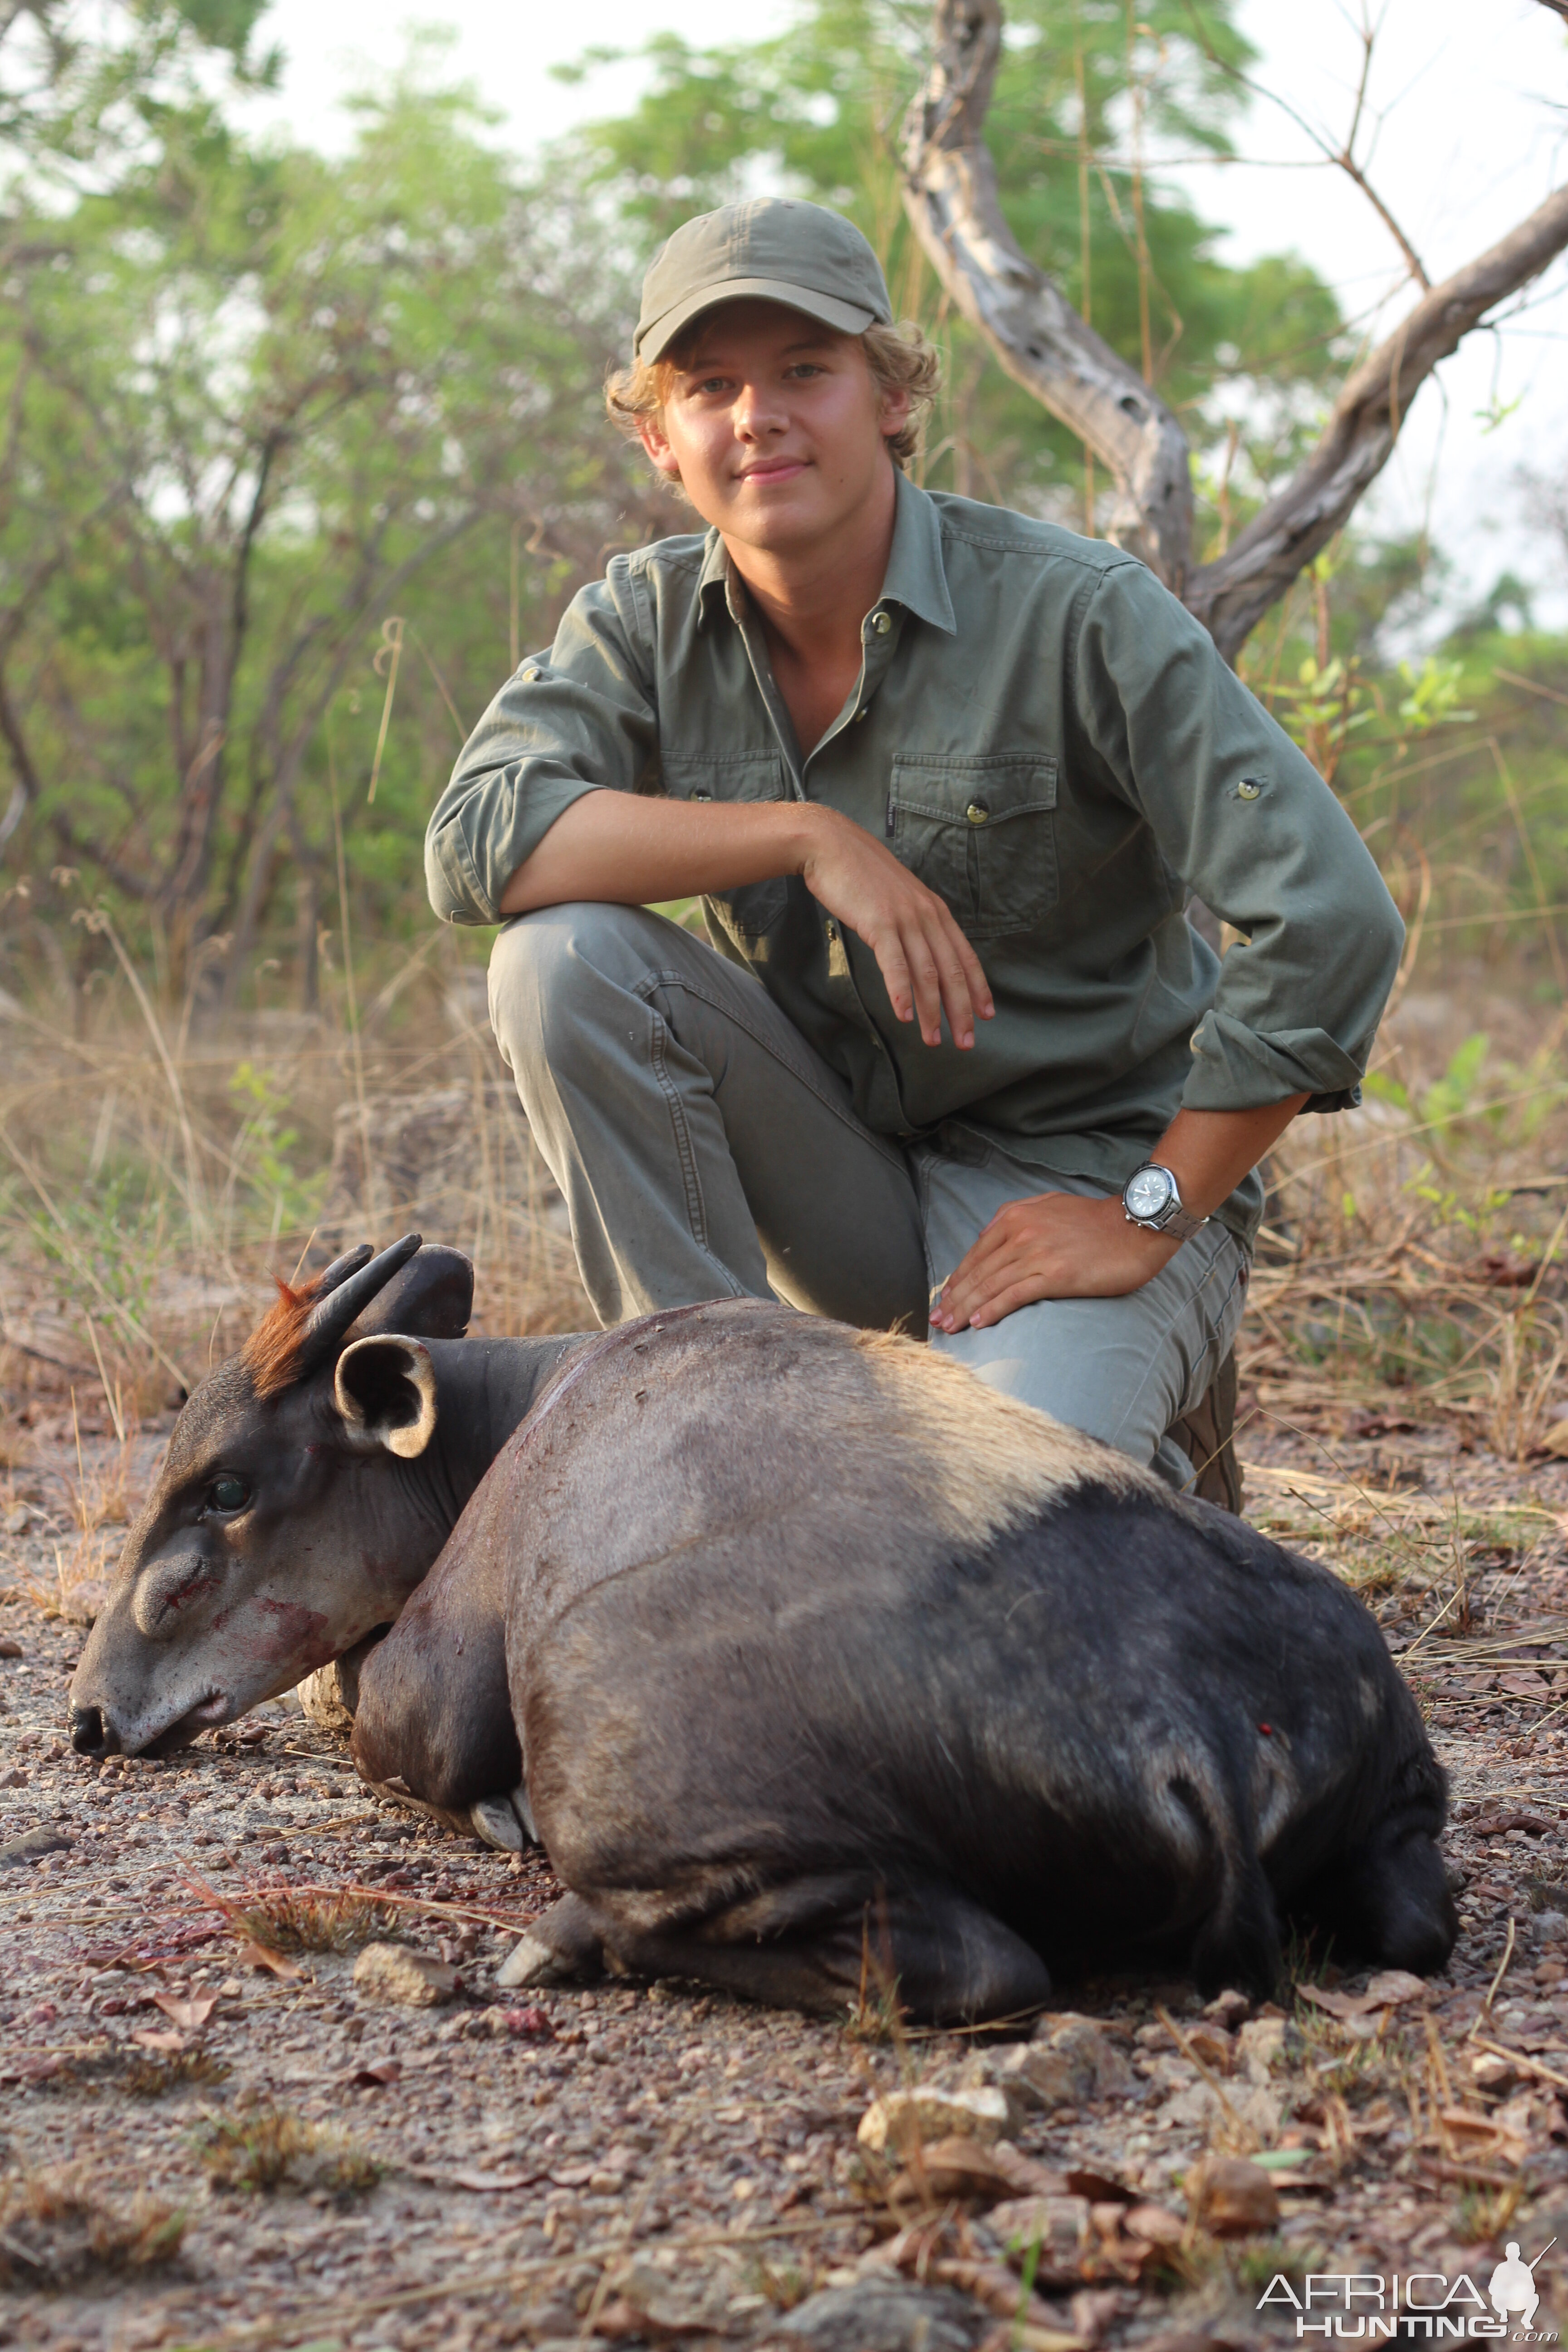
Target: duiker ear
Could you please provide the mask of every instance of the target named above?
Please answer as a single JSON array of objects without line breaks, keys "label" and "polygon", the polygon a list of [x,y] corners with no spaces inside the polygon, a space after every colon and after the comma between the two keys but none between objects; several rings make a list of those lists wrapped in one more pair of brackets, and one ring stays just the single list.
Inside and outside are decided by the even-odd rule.
[{"label": "duiker ear", "polygon": [[425,1243],[384,1286],[359,1317],[358,1329],[364,1337],[375,1333],[416,1334],[423,1338],[457,1338],[465,1335],[472,1307],[475,1271],[472,1262],[456,1248]]},{"label": "duiker ear", "polygon": [[417,1339],[400,1335],[380,1335],[361,1339],[347,1347],[337,1361],[333,1395],[350,1443],[357,1450],[371,1451],[380,1446],[404,1458],[416,1458],[426,1447],[437,1423],[437,1385],[429,1352]]}]

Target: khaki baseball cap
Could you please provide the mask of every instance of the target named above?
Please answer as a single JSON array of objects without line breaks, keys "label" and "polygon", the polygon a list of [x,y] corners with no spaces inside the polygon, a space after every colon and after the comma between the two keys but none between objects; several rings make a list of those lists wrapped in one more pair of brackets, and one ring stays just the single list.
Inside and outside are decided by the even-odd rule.
[{"label": "khaki baseball cap", "polygon": [[719,303],[749,298],[776,301],[846,333],[860,333],[874,323],[890,323],[891,306],[883,273],[873,248],[854,224],[834,211],[803,200],[770,198],[734,204],[685,222],[660,248],[645,278],[633,352],[646,363],[657,361],[688,323]]}]

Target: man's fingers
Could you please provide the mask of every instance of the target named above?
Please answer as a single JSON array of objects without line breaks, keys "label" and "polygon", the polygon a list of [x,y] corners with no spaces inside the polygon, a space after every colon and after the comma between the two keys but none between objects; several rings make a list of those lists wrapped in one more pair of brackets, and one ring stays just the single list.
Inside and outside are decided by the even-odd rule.
[{"label": "man's fingers", "polygon": [[1048,1296],[1059,1271],[1045,1261],[1037,1248],[1032,1253],[1023,1244],[1014,1247],[1000,1239],[982,1254],[979,1243],[945,1286],[938,1302],[937,1314],[944,1327],[961,1328],[998,1295],[1020,1282],[1037,1281],[1036,1297]]},{"label": "man's fingers", "polygon": [[867,940],[877,959],[893,1012],[898,1019],[908,1022],[914,1016],[914,993],[909,967],[898,932],[890,929]]},{"label": "man's fingers", "polygon": [[973,946],[946,907],[939,902],[946,942],[956,958],[970,1004],[978,1017],[987,1019],[994,1017],[994,1003],[983,965]]},{"label": "man's fingers", "polygon": [[982,966],[973,949],[943,902],[933,898],[928,910],[931,918],[930,943],[939,975],[942,1005],[953,1042],[963,1048],[973,1047],[975,1018],[991,1018],[994,1007]]},{"label": "man's fingers", "polygon": [[969,1318],[969,1328],[990,1328],[1017,1308],[1051,1295],[1049,1287],[1038,1277],[1021,1279],[988,1298],[973,1311]]},{"label": "man's fingers", "polygon": [[943,994],[942,976],[932,947],[923,931],[917,928],[905,941],[905,950],[914,989],[915,1003],[923,1042],[933,1046],[941,1043]]}]

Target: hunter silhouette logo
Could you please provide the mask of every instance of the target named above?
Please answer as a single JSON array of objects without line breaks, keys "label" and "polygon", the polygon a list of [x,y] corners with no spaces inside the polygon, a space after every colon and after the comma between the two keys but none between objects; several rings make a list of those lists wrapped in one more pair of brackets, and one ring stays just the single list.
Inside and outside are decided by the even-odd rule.
[{"label": "hunter silhouette logo", "polygon": [[1526,2331],[1531,2328],[1540,2296],[1532,2273],[1545,2253],[1557,2241],[1553,2237],[1529,2265],[1521,2260],[1520,2243],[1511,2241],[1506,2247],[1506,2259],[1495,2268],[1487,2292],[1499,2318],[1506,2322],[1516,2315]]}]

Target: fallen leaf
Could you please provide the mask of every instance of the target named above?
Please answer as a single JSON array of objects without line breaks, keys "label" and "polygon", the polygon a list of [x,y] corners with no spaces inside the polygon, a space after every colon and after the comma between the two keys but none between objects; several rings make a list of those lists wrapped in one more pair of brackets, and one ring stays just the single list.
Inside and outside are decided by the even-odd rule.
[{"label": "fallen leaf", "polygon": [[1426,1980],[1406,1970],[1390,1969],[1375,1974],[1369,1981],[1363,2000],[1377,2006],[1394,2007],[1425,1995],[1427,1990]]},{"label": "fallen leaf", "polygon": [[345,2078],[350,2087],[367,2088],[389,2087],[399,2080],[403,2072],[402,2061],[388,2059],[350,2070]]},{"label": "fallen leaf", "polygon": [[178,2053],[186,2047],[185,2036],[176,2030],[139,2029],[130,2037],[138,2046],[152,2052],[163,2053]]},{"label": "fallen leaf", "polygon": [[177,2026],[187,2032],[199,2032],[211,2016],[217,2004],[216,1994],[187,1998],[159,1991],[153,1996],[154,2004]]},{"label": "fallen leaf", "polygon": [[1184,2225],[1175,2214],[1160,2206],[1145,2203],[1127,2208],[1122,2217],[1123,2226],[1130,2236],[1142,2240],[1152,2246],[1173,2246],[1180,2243],[1184,2232]]},{"label": "fallen leaf", "polygon": [[1016,2186],[1005,2166],[996,2159],[996,2151],[969,2137],[953,2137],[938,2140],[912,2152],[910,2160],[895,2178],[889,2193],[892,2204],[940,2204],[954,2199],[993,2204],[1016,2194]]},{"label": "fallen leaf", "polygon": [[1536,1278],[1539,1271],[1538,1262],[1524,1258],[1509,1251],[1495,1251],[1481,1255],[1468,1270],[1473,1278],[1490,1287],[1524,1288]]},{"label": "fallen leaf", "polygon": [[1309,1984],[1300,1984],[1295,1987],[1297,1998],[1344,2021],[1363,2020],[1377,2013],[1384,2004],[1365,1995],[1352,1995]]},{"label": "fallen leaf", "polygon": [[257,1969],[266,1969],[285,1980],[303,1979],[307,1973],[303,1968],[282,1954],[248,1937],[241,1937],[239,1940],[239,1957],[244,1963]]},{"label": "fallen leaf", "polygon": [[1277,2191],[1268,2172],[1246,2159],[1209,2155],[1201,2158],[1187,2173],[1184,2187],[1191,2216],[1215,2237],[1240,2236],[1276,2227],[1279,2215]]},{"label": "fallen leaf", "polygon": [[1116,2202],[1128,2205],[1134,2201],[1134,2193],[1114,2179],[1090,2168],[1069,2168],[1065,2177],[1068,2193],[1086,2199],[1091,2203]]}]

